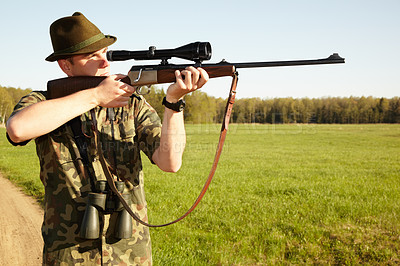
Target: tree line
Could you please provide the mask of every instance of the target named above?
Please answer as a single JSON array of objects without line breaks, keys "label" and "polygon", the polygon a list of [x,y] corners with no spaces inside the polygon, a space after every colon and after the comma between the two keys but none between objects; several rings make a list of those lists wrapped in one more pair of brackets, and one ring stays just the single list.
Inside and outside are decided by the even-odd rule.
[{"label": "tree line", "polygon": [[[386,98],[377,98],[369,96],[370,97],[335,97],[313,98],[274,98],[270,99],[250,98],[236,99],[231,116],[231,122],[236,123],[317,123],[321,124],[326,123],[355,124],[364,123],[400,123],[400,97]],[[185,97],[186,103],[186,107],[184,115],[186,122],[199,123],[221,123],[223,118],[226,103],[226,99],[212,97],[201,91],[196,91]],[[163,88],[150,87],[150,93],[145,96],[147,100],[156,110],[162,116],[164,107],[160,104],[165,94]]]},{"label": "tree line", "polygon": [[29,94],[32,90],[30,89],[23,89],[11,87],[4,87],[0,86],[0,125],[4,125],[6,121],[12,112],[12,111],[14,107],[18,102],[22,96]]},{"label": "tree line", "polygon": [[[400,97],[386,98],[370,97],[336,97],[314,98],[273,98],[269,99],[251,98],[236,99],[231,116],[231,122],[236,123],[334,123],[348,124],[369,123],[400,123]],[[186,122],[197,123],[221,123],[223,118],[226,104],[226,99],[209,96],[204,92],[197,91],[185,96],[186,106],[184,114]],[[0,86],[0,124],[4,124],[11,113],[15,105],[21,97],[31,92],[31,89],[24,89]],[[164,89],[156,86],[150,86],[148,95],[145,95],[146,100],[152,105],[160,116],[162,118],[164,108],[161,103],[165,93]]]}]

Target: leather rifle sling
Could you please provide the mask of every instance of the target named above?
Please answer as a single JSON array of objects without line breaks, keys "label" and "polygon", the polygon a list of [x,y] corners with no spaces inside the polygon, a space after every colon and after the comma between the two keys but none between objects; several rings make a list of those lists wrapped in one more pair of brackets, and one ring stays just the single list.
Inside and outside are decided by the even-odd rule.
[{"label": "leather rifle sling", "polygon": [[207,179],[197,199],[185,214],[178,218],[170,222],[163,224],[156,225],[150,224],[141,220],[132,210],[128,204],[122,196],[118,191],[115,185],[114,179],[105,160],[99,140],[98,136],[98,132],[94,110],[91,110],[91,115],[93,120],[94,126],[94,130],[95,144],[96,142],[100,162],[107,180],[109,186],[115,195],[116,194],[122,204],[130,215],[139,223],[145,226],[152,227],[162,227],[170,225],[175,223],[183,219],[193,211],[202,199],[208,188],[216,171],[217,167],[224,143],[229,123],[233,105],[235,101],[236,92],[236,88],[238,80],[238,73],[234,72],[232,76],[232,82],[230,90],[228,99],[226,105],[225,112],[222,124],[221,129],[219,140],[211,170]]}]

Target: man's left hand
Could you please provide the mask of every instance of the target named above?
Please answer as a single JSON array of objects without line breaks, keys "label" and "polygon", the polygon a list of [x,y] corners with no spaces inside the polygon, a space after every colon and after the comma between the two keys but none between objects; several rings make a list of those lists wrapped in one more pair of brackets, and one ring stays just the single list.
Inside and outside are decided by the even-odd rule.
[{"label": "man's left hand", "polygon": [[172,103],[177,102],[181,99],[187,94],[196,90],[202,87],[209,80],[209,76],[205,70],[201,68],[195,68],[191,66],[181,71],[177,70],[175,71],[176,81],[175,83],[171,84],[167,90],[166,99],[167,101]]}]

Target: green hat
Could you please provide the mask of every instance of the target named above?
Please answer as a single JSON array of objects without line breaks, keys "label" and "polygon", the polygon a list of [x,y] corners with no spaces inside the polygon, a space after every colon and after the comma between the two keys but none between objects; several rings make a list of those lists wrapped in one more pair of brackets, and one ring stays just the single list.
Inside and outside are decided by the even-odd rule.
[{"label": "green hat", "polygon": [[104,48],[114,43],[117,38],[109,35],[105,35],[92,23],[82,14],[76,11],[72,16],[61,18],[52,23],[50,27],[50,34],[54,52],[45,59],[48,61],[54,61],[75,55],[94,52]]}]

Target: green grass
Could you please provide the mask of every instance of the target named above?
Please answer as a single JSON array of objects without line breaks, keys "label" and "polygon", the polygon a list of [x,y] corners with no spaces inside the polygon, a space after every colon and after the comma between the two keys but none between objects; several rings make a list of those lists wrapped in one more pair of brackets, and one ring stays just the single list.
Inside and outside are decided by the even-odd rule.
[{"label": "green grass", "polygon": [[[165,228],[151,229],[154,265],[246,265],[293,264],[400,264],[400,125],[235,125],[230,126],[224,150],[216,174],[207,194],[194,212],[181,222]],[[150,222],[155,224],[167,222],[183,214],[198,196],[211,166],[219,133],[219,125],[187,125],[188,140],[182,168],[177,174],[163,173],[144,159],[145,179]],[[29,170],[28,165],[38,167],[33,145],[22,148],[13,148],[0,137],[0,170],[23,185],[31,183],[39,183],[38,170]],[[0,129],[0,133],[4,136],[4,129]]]},{"label": "green grass", "polygon": [[0,171],[3,175],[22,188],[25,192],[27,194],[36,198],[40,201],[42,201],[44,193],[44,189],[39,177],[39,161],[36,155],[35,145],[34,141],[29,142],[26,146],[16,147],[13,146],[7,141],[5,128],[0,128]]}]

